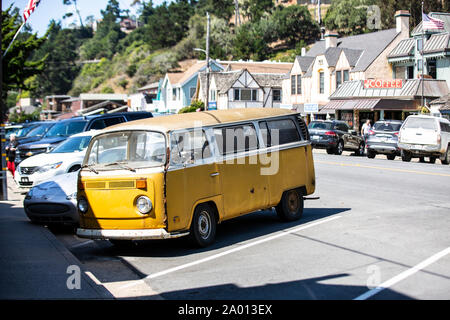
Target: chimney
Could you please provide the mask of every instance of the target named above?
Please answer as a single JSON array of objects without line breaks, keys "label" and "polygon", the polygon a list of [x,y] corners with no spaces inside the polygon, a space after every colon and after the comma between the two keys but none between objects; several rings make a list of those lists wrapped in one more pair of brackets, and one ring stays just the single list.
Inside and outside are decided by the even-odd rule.
[{"label": "chimney", "polygon": [[338,33],[334,31],[327,31],[325,35],[325,47],[328,48],[333,47],[337,47]]},{"label": "chimney", "polygon": [[409,26],[410,12],[407,10],[400,10],[395,13],[396,25],[396,29],[397,33],[401,33],[405,35],[407,37],[409,37]]}]

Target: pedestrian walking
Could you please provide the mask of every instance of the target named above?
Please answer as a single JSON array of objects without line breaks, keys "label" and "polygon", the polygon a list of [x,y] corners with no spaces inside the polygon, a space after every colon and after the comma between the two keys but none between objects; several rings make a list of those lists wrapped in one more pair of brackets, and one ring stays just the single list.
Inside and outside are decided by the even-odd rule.
[{"label": "pedestrian walking", "polygon": [[361,130],[361,134],[364,138],[365,143],[367,144],[367,140],[370,132],[372,128],[371,126],[371,122],[368,118],[365,123],[363,125]]},{"label": "pedestrian walking", "polygon": [[19,143],[16,139],[16,138],[15,134],[11,134],[10,138],[10,142],[6,148],[7,158],[8,156],[7,168],[12,174],[14,178],[15,170],[15,161],[16,149]]}]

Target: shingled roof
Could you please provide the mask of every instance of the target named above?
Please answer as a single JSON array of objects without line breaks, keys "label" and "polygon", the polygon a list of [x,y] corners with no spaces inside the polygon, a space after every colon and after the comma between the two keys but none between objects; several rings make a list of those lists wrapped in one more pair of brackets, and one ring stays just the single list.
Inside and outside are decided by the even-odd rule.
[{"label": "shingled roof", "polygon": [[[390,29],[386,30],[341,38],[337,39],[337,45],[336,49],[350,49],[355,51],[353,52],[348,51],[351,58],[346,57],[354,61],[356,60],[354,68],[350,71],[355,72],[365,71],[372,63],[398,35],[396,29]],[[315,57],[326,53],[328,49],[325,46],[325,40],[320,40],[315,43],[307,53],[306,56]],[[328,53],[331,55],[337,52],[334,48]],[[357,51],[361,51],[360,55],[356,59]],[[330,57],[331,61],[334,61],[331,56]]]}]

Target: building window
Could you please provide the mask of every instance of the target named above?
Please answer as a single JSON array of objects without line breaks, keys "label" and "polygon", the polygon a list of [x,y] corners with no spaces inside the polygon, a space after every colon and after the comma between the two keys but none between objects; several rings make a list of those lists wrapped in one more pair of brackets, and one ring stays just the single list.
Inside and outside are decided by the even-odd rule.
[{"label": "building window", "polygon": [[324,94],[324,72],[319,72],[319,92],[320,94]]},{"label": "building window", "polygon": [[281,102],[281,90],[279,89],[273,89],[273,101],[276,102]]},{"label": "building window", "polygon": [[210,99],[208,100],[212,101],[216,101],[216,90],[210,90]]},{"label": "building window", "polygon": [[301,75],[297,75],[297,94],[302,94],[302,90]]},{"label": "building window", "polygon": [[419,72],[423,70],[423,66],[422,59],[418,59],[417,62],[417,69]]},{"label": "building window", "polygon": [[292,76],[291,77],[291,94],[294,95],[296,94],[296,76],[294,75]]},{"label": "building window", "polygon": [[196,87],[190,87],[190,92],[189,90],[190,95],[190,99],[192,99],[194,96],[196,92]]},{"label": "building window", "polygon": [[423,39],[421,38],[419,39],[417,39],[417,45],[416,47],[418,52],[420,52],[422,50],[423,46]]},{"label": "building window", "polygon": [[414,77],[414,66],[408,66],[407,69],[407,79],[413,79]]},{"label": "building window", "polygon": [[437,75],[436,70],[436,60],[428,60],[427,63],[427,67],[428,75],[429,75],[434,79],[436,79]]},{"label": "building window", "polygon": [[174,87],[172,90],[172,99],[173,101],[177,100],[177,91]]},{"label": "building window", "polygon": [[349,81],[349,72],[348,70],[344,70],[343,73],[343,80],[344,82]]},{"label": "building window", "polygon": [[237,101],[258,101],[258,90],[256,89],[234,89],[234,100]]},{"label": "building window", "polygon": [[342,72],[340,71],[336,71],[336,88],[337,88],[341,85],[342,81]]}]

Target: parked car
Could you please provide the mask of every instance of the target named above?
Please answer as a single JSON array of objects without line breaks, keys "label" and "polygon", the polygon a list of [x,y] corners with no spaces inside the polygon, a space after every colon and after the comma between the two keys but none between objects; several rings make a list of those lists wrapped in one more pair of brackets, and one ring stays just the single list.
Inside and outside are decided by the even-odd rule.
[{"label": "parked car", "polygon": [[413,158],[419,157],[422,162],[424,161],[424,157],[429,157],[429,162],[434,163],[438,157],[440,159],[442,164],[448,165],[450,162],[450,123],[447,119],[433,116],[421,115],[410,115],[405,121],[400,129],[399,138],[399,145],[401,152],[402,160],[408,162]]},{"label": "parked car", "polygon": [[39,122],[30,122],[26,123],[23,123],[11,125],[5,127],[5,137],[8,141],[11,134],[15,134],[17,140],[18,139],[24,137],[33,129],[39,125]]},{"label": "parked car", "polygon": [[46,134],[40,141],[20,145],[17,149],[16,154],[16,168],[20,163],[20,162],[29,157],[38,154],[48,152],[70,136],[78,133],[95,129],[99,130],[110,126],[124,122],[153,117],[152,113],[148,112],[124,112],[101,115],[95,115],[80,117],[76,117],[69,119],[58,121]]},{"label": "parked car", "polygon": [[100,130],[93,130],[73,135],[49,152],[29,157],[20,163],[16,170],[15,179],[16,183],[21,187],[26,188],[30,187],[54,176],[66,173],[75,172],[79,170],[91,138]]},{"label": "parked car", "polygon": [[358,155],[364,155],[365,146],[364,139],[360,136],[358,136],[356,131],[350,129],[346,122],[335,120],[314,120],[308,126],[311,139],[312,147],[326,149],[327,153],[340,155],[344,151],[354,151]]},{"label": "parked car", "polygon": [[58,122],[55,121],[44,121],[37,123],[37,125],[30,130],[25,136],[19,137],[16,138],[19,144],[25,144],[41,140],[51,128],[52,127]]},{"label": "parked car", "polygon": [[79,217],[76,204],[77,184],[78,172],[73,172],[56,176],[37,185],[30,189],[24,200],[24,209],[28,217],[32,222],[50,225],[59,224],[78,225],[79,221]]},{"label": "parked car", "polygon": [[396,156],[400,156],[400,150],[398,146],[398,136],[402,121],[396,120],[382,120],[376,122],[373,127],[370,131],[366,144],[367,148],[367,158],[374,158],[378,154],[382,154],[386,155],[388,160],[394,160]]}]

